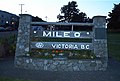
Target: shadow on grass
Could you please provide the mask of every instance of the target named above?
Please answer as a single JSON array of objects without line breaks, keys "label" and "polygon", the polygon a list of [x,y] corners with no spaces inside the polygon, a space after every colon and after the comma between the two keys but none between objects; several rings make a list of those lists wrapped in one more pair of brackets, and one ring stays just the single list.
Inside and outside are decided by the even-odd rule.
[{"label": "shadow on grass", "polygon": [[115,59],[120,61],[120,33],[108,33],[108,49],[109,57],[111,57]]}]

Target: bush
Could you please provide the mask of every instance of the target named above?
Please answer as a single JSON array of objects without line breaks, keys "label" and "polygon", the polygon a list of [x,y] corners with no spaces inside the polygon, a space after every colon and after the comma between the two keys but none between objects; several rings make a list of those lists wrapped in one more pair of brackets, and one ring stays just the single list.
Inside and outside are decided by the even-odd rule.
[{"label": "bush", "polygon": [[10,37],[0,39],[0,57],[4,57],[13,56],[15,54],[16,42],[16,36],[14,35],[12,36],[8,36]]},{"label": "bush", "polygon": [[0,57],[3,57],[5,54],[4,46],[0,41]]}]

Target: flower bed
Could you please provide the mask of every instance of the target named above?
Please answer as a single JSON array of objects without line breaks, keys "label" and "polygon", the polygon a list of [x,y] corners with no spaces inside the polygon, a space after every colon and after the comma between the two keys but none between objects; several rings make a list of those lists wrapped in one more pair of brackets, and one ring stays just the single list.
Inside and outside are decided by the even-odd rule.
[{"label": "flower bed", "polygon": [[62,58],[75,59],[94,59],[95,57],[95,56],[92,51],[88,50],[50,50],[36,49],[32,49],[31,52],[28,53],[27,56],[39,58],[51,59],[54,58]]}]

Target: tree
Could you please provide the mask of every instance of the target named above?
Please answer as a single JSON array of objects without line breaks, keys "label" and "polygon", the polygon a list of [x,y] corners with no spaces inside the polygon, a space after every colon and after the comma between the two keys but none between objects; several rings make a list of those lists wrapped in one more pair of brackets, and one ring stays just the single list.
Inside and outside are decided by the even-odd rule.
[{"label": "tree", "polygon": [[63,5],[65,6],[61,7],[61,14],[60,14],[56,17],[60,20],[58,21],[65,22],[85,22],[86,18],[87,20],[87,15],[85,13],[81,12],[79,13],[80,10],[76,7],[78,7],[77,2],[73,1],[72,2],[68,2],[68,5]]},{"label": "tree", "polygon": [[32,21],[37,22],[46,22],[37,16],[36,17],[32,16]]},{"label": "tree", "polygon": [[108,15],[110,18],[108,20],[109,22],[107,26],[108,26],[108,29],[112,29],[116,30],[120,29],[120,3],[118,4],[114,4],[114,7],[111,13],[110,11]]}]

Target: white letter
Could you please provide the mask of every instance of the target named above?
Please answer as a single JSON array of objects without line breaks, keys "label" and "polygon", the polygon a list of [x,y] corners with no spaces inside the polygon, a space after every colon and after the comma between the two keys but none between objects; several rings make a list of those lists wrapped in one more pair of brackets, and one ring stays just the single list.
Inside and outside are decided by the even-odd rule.
[{"label": "white letter", "polygon": [[85,46],[83,45],[81,45],[81,49],[85,49]]},{"label": "white letter", "polygon": [[78,49],[78,46],[76,45],[75,44],[74,49]]},{"label": "white letter", "polygon": [[57,44],[57,47],[55,48],[61,48],[61,44]]},{"label": "white letter", "polygon": [[64,37],[70,37],[68,34],[71,32],[64,32]]},{"label": "white letter", "polygon": [[56,44],[52,44],[52,47],[55,48],[56,46]]},{"label": "white letter", "polygon": [[65,48],[68,49],[68,44],[65,44]]},{"label": "white letter", "polygon": [[53,33],[53,37],[55,37],[55,32],[53,30],[52,35]]},{"label": "white letter", "polygon": [[57,31],[56,33],[56,37],[62,37],[62,35],[59,35]]},{"label": "white letter", "polygon": [[86,49],[89,49],[89,45],[86,45]]},{"label": "white letter", "polygon": [[62,44],[62,48],[64,48],[64,45],[66,44]]},{"label": "white letter", "polygon": [[75,32],[74,35],[74,37],[80,37],[80,32]]},{"label": "white letter", "polygon": [[71,44],[69,44],[69,49],[73,49],[73,45]]},{"label": "white letter", "polygon": [[51,32],[48,32],[47,35],[45,31],[43,31],[43,36],[49,37],[47,36],[51,37]]}]

